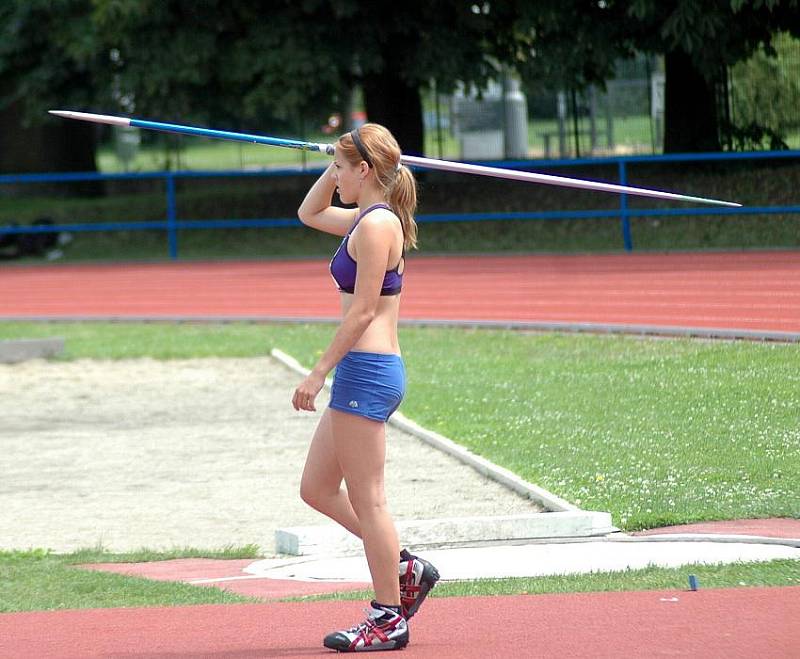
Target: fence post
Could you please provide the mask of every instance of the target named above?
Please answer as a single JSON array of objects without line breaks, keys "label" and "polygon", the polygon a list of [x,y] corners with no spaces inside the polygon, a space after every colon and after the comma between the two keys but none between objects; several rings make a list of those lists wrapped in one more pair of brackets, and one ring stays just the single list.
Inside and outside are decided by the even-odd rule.
[{"label": "fence post", "polygon": [[[629,252],[633,250],[630,224],[630,220],[628,212],[628,195],[624,193],[619,195],[620,199],[620,216],[624,247],[625,251]],[[619,184],[624,186],[627,185],[627,176],[625,160],[621,158],[618,163],[619,169]]]},{"label": "fence post", "polygon": [[171,259],[176,260],[178,256],[178,243],[175,190],[175,181],[174,177],[171,173],[167,173],[166,178],[167,204],[167,229],[168,235],[169,255]]}]

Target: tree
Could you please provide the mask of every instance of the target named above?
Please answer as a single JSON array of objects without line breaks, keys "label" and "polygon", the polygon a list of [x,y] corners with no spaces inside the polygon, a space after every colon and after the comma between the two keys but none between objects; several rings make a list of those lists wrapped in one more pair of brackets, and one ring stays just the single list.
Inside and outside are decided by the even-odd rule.
[{"label": "tree", "polygon": [[362,87],[368,117],[391,128],[406,151],[420,153],[424,148],[420,90],[436,79],[439,89],[453,88],[458,81],[483,85],[498,69],[492,58],[502,51],[506,13],[499,9],[490,11],[456,0],[410,0],[405,3],[364,3],[353,0],[281,0],[271,3],[267,14],[263,4],[248,0],[206,0],[201,3],[184,0],[144,0],[122,4],[113,0],[95,0],[95,27],[120,54],[119,81],[132,94],[138,108],[147,108],[147,115],[188,120],[215,120],[230,124],[247,121],[250,128],[261,128],[259,122],[283,123],[288,130],[310,118],[319,122],[332,111],[346,106],[354,85]]},{"label": "tree", "polygon": [[727,122],[724,100],[727,94],[727,69],[737,63],[748,58],[760,48],[774,54],[772,40],[782,30],[792,30],[800,35],[800,19],[797,0],[717,0],[656,2],[652,0],[639,0],[634,6],[633,17],[641,21],[652,36],[642,42],[645,50],[664,52],[666,77],[665,98],[665,125],[664,148],[665,152],[700,150],[719,150],[731,129]]},{"label": "tree", "polygon": [[521,1],[516,29],[534,35],[531,54],[521,65],[527,76],[547,74],[563,80],[565,85],[577,87],[603,82],[612,77],[615,59],[631,56],[635,51],[664,55],[666,80],[664,152],[719,150],[724,132],[728,130],[719,101],[724,88],[727,68],[747,58],[760,47],[772,54],[772,38],[783,29],[800,35],[800,17],[797,0],[635,0],[629,3],[610,0],[548,0],[532,7]]},{"label": "tree", "polygon": [[403,3],[361,3],[351,0],[339,17],[340,22],[352,29],[350,44],[355,58],[350,65],[354,74],[352,80],[363,88],[366,111],[370,119],[386,125],[394,132],[406,152],[422,154],[424,147],[421,92],[434,81],[438,91],[452,91],[459,83],[483,88],[489,79],[498,75],[501,61],[508,58],[507,35],[512,16],[504,7],[504,2],[491,5],[487,2],[476,4],[454,0],[413,0]]},{"label": "tree", "polygon": [[91,125],[69,126],[46,115],[48,109],[66,106],[85,107],[98,97],[93,78],[103,56],[96,48],[97,40],[87,21],[89,2],[85,0],[5,0],[0,6],[0,134],[2,141],[0,152],[0,171],[10,172],[95,170],[95,130]]},{"label": "tree", "polygon": [[761,48],[750,58],[735,65],[731,71],[730,78],[732,113],[735,118],[732,139],[736,148],[758,148],[765,145],[769,148],[787,148],[785,137],[800,126],[800,57],[800,43],[784,32],[775,39],[773,45],[778,53],[778,57],[771,57]]},{"label": "tree", "polygon": [[[362,3],[355,0],[278,0],[268,5],[250,0],[57,0],[9,0],[0,6],[0,110],[3,114],[4,156],[11,169],[93,169],[96,127],[51,121],[44,112],[53,107],[140,114],[169,121],[212,123],[221,127],[297,131],[310,121],[320,125],[330,112],[347,106],[355,86],[361,86],[369,118],[391,127],[406,152],[423,151],[421,91],[435,79],[439,90],[450,90],[459,82],[481,86],[496,72],[508,39],[505,27],[509,17],[504,9],[452,0],[410,0],[405,3]],[[22,166],[26,154],[36,161]],[[16,148],[10,148],[13,136],[19,137]],[[33,142],[42,148],[25,150]]]},{"label": "tree", "polygon": [[613,76],[615,62],[636,52],[664,54],[667,74],[665,151],[717,149],[726,127],[720,120],[718,87],[727,68],[761,48],[769,55],[773,36],[779,29],[798,34],[798,0],[556,0],[492,2],[464,2],[460,0],[408,0],[404,3],[364,3],[353,0],[277,0],[268,5],[250,0],[8,0],[0,5],[0,129],[4,137],[4,167],[22,164],[35,140],[28,136],[9,147],[16,122],[24,121],[42,142],[41,154],[25,167],[93,169],[94,130],[91,126],[46,124],[45,109],[56,106],[136,113],[169,121],[208,122],[221,127],[297,131],[310,121],[319,125],[330,112],[347,106],[354,86],[361,86],[369,118],[391,127],[406,152],[423,151],[421,91],[435,79],[439,91],[452,90],[458,82],[479,88],[509,65],[530,78],[550,80],[571,88],[601,83]]},{"label": "tree", "polygon": [[[227,127],[240,126],[247,120],[250,128],[262,128],[273,119],[290,121],[305,102],[313,107],[331,94],[330,70],[319,69],[320,79],[314,80],[310,65],[317,54],[317,43],[325,37],[320,25],[293,24],[301,18],[301,3],[280,3],[265,12],[265,5],[251,0],[204,0],[200,2],[185,0],[143,0],[121,3],[114,0],[95,0],[92,22],[103,35],[105,47],[116,54],[115,79],[128,100],[128,110],[171,121],[216,121]],[[305,39],[297,40],[301,27],[305,28]]]}]

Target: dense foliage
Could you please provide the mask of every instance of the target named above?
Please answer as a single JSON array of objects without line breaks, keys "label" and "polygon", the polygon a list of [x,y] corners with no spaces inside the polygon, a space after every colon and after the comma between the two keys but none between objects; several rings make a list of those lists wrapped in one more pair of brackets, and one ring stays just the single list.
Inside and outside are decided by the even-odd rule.
[{"label": "dense foliage", "polygon": [[[91,135],[84,133],[79,140],[54,139],[55,131],[67,130],[48,119],[45,110],[56,106],[133,113],[169,120],[213,122],[223,128],[280,129],[300,135],[309,121],[316,125],[334,110],[348,118],[355,88],[361,89],[369,118],[390,125],[407,151],[421,152],[423,141],[421,90],[435,81],[438,90],[451,90],[459,83],[480,87],[508,67],[551,87],[578,88],[613,77],[615,63],[638,52],[665,55],[667,82],[665,151],[716,149],[727,127],[719,115],[718,88],[726,69],[758,52],[773,55],[773,36],[783,31],[800,36],[798,0],[556,0],[467,3],[461,0],[410,0],[404,3],[361,3],[354,0],[280,0],[267,4],[244,0],[57,0],[7,0],[0,5],[0,133],[5,141],[0,170],[37,169],[36,137],[42,145],[39,165],[50,164],[59,152],[70,153],[63,166],[78,165],[74,154],[95,149]],[[22,127],[33,132],[15,141],[5,139]],[[51,127],[48,140],[35,133],[37,124]]]}]

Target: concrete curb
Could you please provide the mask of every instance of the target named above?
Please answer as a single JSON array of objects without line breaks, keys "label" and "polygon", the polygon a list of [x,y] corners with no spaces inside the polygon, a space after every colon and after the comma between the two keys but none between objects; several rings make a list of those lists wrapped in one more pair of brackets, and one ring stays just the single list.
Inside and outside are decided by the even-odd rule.
[{"label": "concrete curb", "polygon": [[[763,330],[624,324],[582,323],[535,321],[469,320],[403,319],[399,325],[411,327],[433,326],[518,330],[522,331],[638,335],[664,337],[681,337],[726,340],[741,340],[800,343],[800,332]],[[335,324],[340,320],[336,317],[305,317],[262,315],[109,315],[100,314],[96,315],[10,315],[0,316],[0,321],[27,322],[95,322],[99,321],[125,323],[177,323],[186,322],[209,323],[280,323],[285,324],[308,323]]]},{"label": "concrete curb", "polygon": [[[484,547],[425,548],[425,558],[439,567],[443,581],[453,581],[593,573],[616,573],[628,570],[639,570],[655,566],[676,569],[691,565],[712,565],[779,560],[800,560],[800,550],[787,546],[702,542],[652,543],[648,545],[637,543],[611,543],[598,539],[589,542],[523,544],[507,543]],[[326,553],[288,564],[268,559],[251,563],[243,570],[249,575],[261,575],[266,578],[361,583],[368,583],[371,577],[363,555],[339,556]]]},{"label": "concrete curb", "polygon": [[[499,483],[520,495],[540,503],[547,511],[564,512],[579,512],[579,508],[544,489],[522,479],[512,472],[476,455],[448,438],[420,426],[399,413],[395,413],[389,420],[389,424],[413,435],[437,449],[468,465],[483,475]],[[287,367],[304,376],[310,372],[291,356],[278,349],[272,349],[271,355]],[[331,380],[327,379],[326,386],[330,386]]]},{"label": "concrete curb", "polygon": [[610,324],[586,322],[509,321],[465,320],[403,320],[400,325],[427,326],[454,326],[474,328],[519,330],[526,331],[637,335],[664,337],[684,337],[709,339],[787,342],[800,342],[800,333],[768,330],[764,330],[648,325],[628,324],[622,323]]},{"label": "concrete curb", "polygon": [[[442,518],[438,519],[397,521],[395,525],[402,545],[413,549],[472,546],[487,542],[522,543],[544,539],[588,538],[596,539],[616,530],[612,525],[609,512],[572,511],[486,517]],[[363,544],[350,533],[338,526],[309,526],[278,529],[275,533],[276,552],[297,556],[332,554],[339,555],[352,555],[363,553]]]},{"label": "concrete curb", "polygon": [[473,453],[464,447],[457,444],[448,438],[418,425],[398,412],[393,415],[389,421],[390,425],[397,427],[421,439],[430,445],[468,465],[483,475],[503,485],[509,489],[524,497],[540,503],[546,510],[556,512],[580,512],[579,508],[563,499],[540,487],[526,481],[510,471],[492,462]]},{"label": "concrete curb", "polygon": [[[529,515],[437,519],[398,522],[396,526],[404,545],[415,547],[452,546],[497,541],[513,542],[551,538],[597,537],[618,531],[613,525],[610,513],[582,510],[542,488],[527,482],[512,472],[476,455],[446,437],[426,429],[397,413],[388,421],[391,425],[413,435],[516,493],[541,504],[548,512]],[[361,544],[340,527],[316,526],[279,529],[275,532],[276,551],[293,555],[307,555],[334,550],[344,554],[362,550]],[[296,359],[278,349],[272,349],[271,356],[303,377],[309,373]],[[328,388],[331,383],[330,379],[325,381]]]},{"label": "concrete curb", "polygon": [[34,359],[51,357],[60,354],[64,351],[64,338],[48,338],[46,339],[30,339],[8,340],[0,341],[0,363],[5,363],[12,364]]},{"label": "concrete curb", "polygon": [[748,544],[779,545],[800,548],[800,538],[783,538],[771,536],[738,535],[734,534],[694,533],[685,533],[653,534],[638,536],[632,536],[620,533],[611,535],[605,538],[609,541],[627,543],[666,542],[706,542]]}]

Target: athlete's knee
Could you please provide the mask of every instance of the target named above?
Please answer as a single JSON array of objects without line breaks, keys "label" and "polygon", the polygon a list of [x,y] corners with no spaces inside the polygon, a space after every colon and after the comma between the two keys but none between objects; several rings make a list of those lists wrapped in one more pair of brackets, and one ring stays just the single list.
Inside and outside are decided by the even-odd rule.
[{"label": "athlete's knee", "polygon": [[323,513],[330,509],[332,502],[339,495],[340,491],[331,491],[322,487],[310,479],[302,479],[300,486],[300,497],[309,506]]},{"label": "athlete's knee", "polygon": [[383,491],[367,490],[369,491],[352,491],[348,490],[348,495],[351,505],[357,516],[361,519],[377,514],[383,513],[386,509],[386,499]]},{"label": "athlete's knee", "polygon": [[303,501],[312,508],[319,509],[323,504],[324,497],[321,494],[319,488],[309,481],[303,480],[300,485],[300,496]]}]

